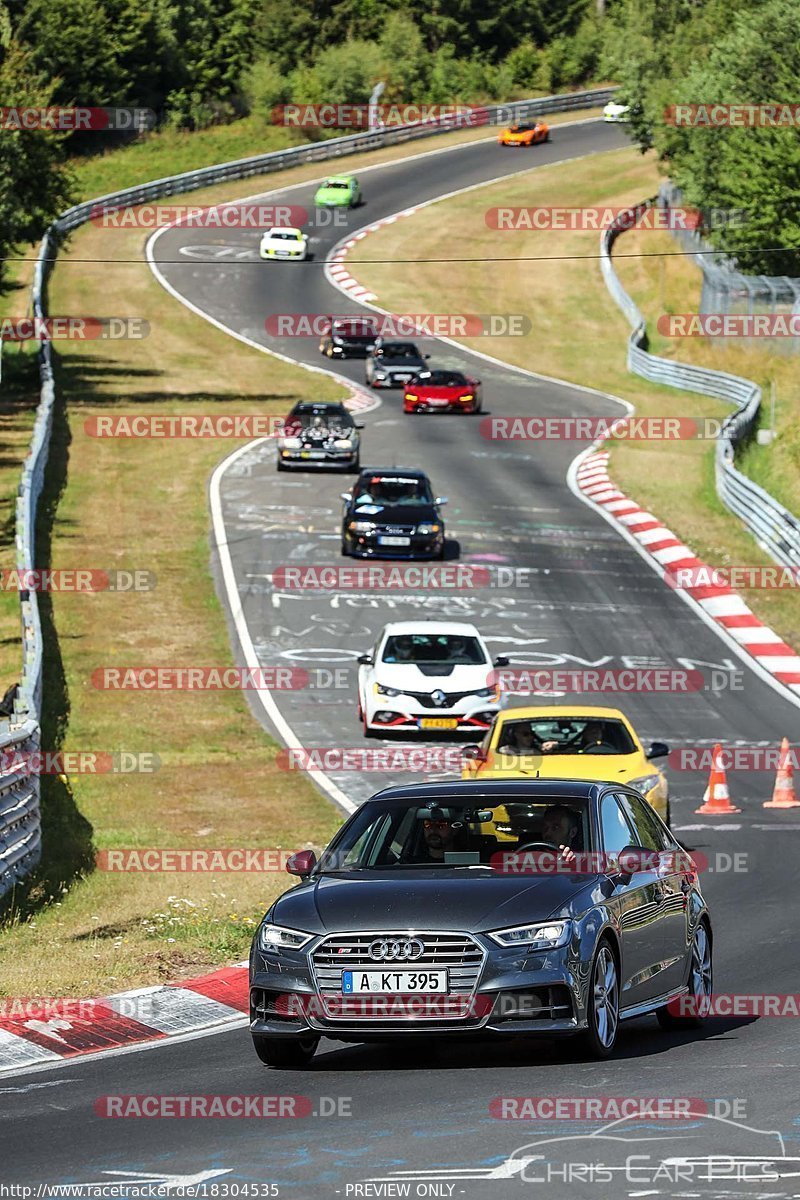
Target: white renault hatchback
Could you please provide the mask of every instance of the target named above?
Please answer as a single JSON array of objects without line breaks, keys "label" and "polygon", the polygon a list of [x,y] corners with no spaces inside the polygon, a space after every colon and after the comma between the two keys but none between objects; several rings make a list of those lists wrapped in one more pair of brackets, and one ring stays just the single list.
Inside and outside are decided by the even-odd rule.
[{"label": "white renault hatchback", "polygon": [[405,621],[388,624],[380,634],[371,653],[359,656],[358,705],[365,736],[374,737],[388,731],[416,734],[440,731],[484,731],[489,728],[496,713],[503,705],[500,691],[491,678],[493,667],[507,665],[508,659],[503,656],[492,659],[483,638],[473,624],[438,621]]}]

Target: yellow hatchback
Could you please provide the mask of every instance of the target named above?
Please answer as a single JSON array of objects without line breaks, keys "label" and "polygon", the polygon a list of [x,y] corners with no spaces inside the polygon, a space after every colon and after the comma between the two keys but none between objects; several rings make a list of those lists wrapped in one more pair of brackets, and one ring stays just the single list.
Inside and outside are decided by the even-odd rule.
[{"label": "yellow hatchback", "polygon": [[617,708],[570,706],[559,706],[510,708],[499,712],[480,746],[467,747],[463,778],[513,778],[572,779],[620,782],[636,788],[665,822],[669,824],[669,790],[666,775],[652,760],[668,756],[669,746],[655,741],[646,752],[628,718]]}]

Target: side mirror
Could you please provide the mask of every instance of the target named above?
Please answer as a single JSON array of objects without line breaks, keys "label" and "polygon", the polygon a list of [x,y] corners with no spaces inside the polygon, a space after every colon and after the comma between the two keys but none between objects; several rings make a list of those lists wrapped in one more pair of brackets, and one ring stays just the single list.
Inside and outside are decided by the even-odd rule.
[{"label": "side mirror", "polygon": [[462,752],[464,758],[472,761],[484,759],[485,756],[480,745],[476,744],[472,744],[464,746]]},{"label": "side mirror", "polygon": [[303,878],[307,878],[310,874],[317,861],[316,856],[313,850],[302,850],[289,857],[286,863],[286,871],[291,874]]},{"label": "side mirror", "polygon": [[357,659],[357,663],[361,665],[372,665],[373,659],[371,655],[367,653],[362,654],[358,655]]},{"label": "side mirror", "polygon": [[348,491],[340,493],[340,497],[345,503],[349,503],[352,498],[351,492]]},{"label": "side mirror", "polygon": [[364,429],[365,426],[364,423],[354,422],[354,425],[355,429],[360,430]]},{"label": "side mirror", "polygon": [[425,360],[429,360],[431,357],[431,355],[429,354],[424,354],[423,357]]},{"label": "side mirror", "polygon": [[668,756],[670,752],[669,747],[666,743],[660,742],[653,742],[646,754],[646,758],[649,760]]},{"label": "side mirror", "polygon": [[497,655],[493,661],[493,665],[497,667],[505,667],[510,665],[510,658],[506,655]]},{"label": "side mirror", "polygon": [[434,505],[444,505],[448,503],[448,498],[446,497],[437,496],[434,500]]}]

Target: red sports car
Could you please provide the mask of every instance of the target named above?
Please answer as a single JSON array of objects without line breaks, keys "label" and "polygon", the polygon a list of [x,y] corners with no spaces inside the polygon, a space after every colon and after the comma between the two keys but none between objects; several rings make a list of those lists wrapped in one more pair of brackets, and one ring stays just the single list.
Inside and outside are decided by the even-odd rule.
[{"label": "red sports car", "polygon": [[452,370],[433,370],[421,372],[411,384],[406,385],[404,393],[404,411],[410,413],[434,411],[458,411],[477,414],[481,409],[481,381]]}]

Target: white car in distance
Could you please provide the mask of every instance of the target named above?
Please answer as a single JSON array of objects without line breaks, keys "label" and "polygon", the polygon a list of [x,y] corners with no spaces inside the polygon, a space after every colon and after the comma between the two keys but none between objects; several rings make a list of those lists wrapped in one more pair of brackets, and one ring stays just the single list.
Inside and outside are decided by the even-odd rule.
[{"label": "white car in distance", "polygon": [[504,704],[502,693],[491,677],[493,668],[508,665],[508,658],[500,656],[493,659],[477,628],[469,623],[437,621],[404,621],[387,624],[379,636],[371,653],[359,655],[358,692],[358,710],[365,737],[375,737],[390,731],[414,735],[436,732],[470,732],[481,735],[489,728],[496,713]]},{"label": "white car in distance", "polygon": [[297,228],[285,226],[274,227],[264,232],[261,237],[259,253],[261,259],[284,259],[305,260],[308,255],[308,236]]}]

